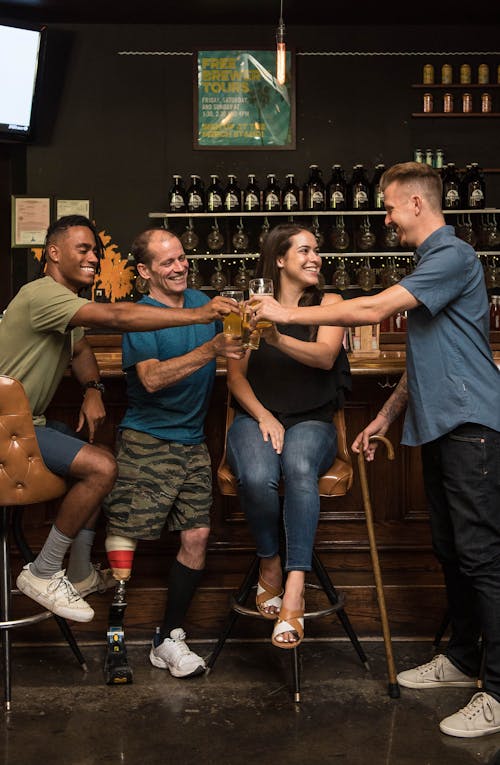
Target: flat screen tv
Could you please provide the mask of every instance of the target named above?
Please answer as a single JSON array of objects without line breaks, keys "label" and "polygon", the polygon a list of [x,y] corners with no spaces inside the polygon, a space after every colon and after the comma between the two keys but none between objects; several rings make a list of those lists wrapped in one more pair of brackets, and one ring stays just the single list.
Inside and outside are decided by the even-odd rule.
[{"label": "flat screen tv", "polygon": [[0,24],[0,141],[14,141],[29,142],[33,140],[37,104],[41,83],[46,43],[46,27],[37,28],[18,25],[8,25]]}]

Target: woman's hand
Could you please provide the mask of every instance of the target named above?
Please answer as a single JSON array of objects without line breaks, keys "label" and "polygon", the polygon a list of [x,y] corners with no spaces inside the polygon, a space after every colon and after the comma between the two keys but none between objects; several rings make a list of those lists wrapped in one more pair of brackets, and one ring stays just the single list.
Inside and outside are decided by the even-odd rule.
[{"label": "woman's hand", "polygon": [[282,424],[267,410],[258,420],[258,424],[264,440],[266,443],[270,439],[273,447],[277,454],[281,454],[283,447],[285,430]]},{"label": "woman's hand", "polygon": [[279,343],[281,335],[277,329],[274,323],[270,327],[260,330],[262,336],[270,346],[277,346]]},{"label": "woman's hand", "polygon": [[266,319],[275,323],[280,323],[284,324],[288,323],[288,319],[289,309],[285,308],[276,300],[270,296],[259,295],[257,296],[252,296],[250,303],[251,307],[253,310],[253,318],[252,323],[256,322],[260,319]]}]

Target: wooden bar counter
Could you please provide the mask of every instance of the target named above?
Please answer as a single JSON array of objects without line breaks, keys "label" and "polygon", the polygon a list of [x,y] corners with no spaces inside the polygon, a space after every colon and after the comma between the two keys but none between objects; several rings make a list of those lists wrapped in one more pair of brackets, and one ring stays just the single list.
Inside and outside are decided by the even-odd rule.
[{"label": "wooden bar counter", "polygon": [[[389,463],[382,448],[373,463],[366,464],[391,630],[394,637],[428,638],[434,636],[446,609],[442,574],[432,552],[427,509],[422,483],[419,449],[400,446],[401,425],[399,420],[387,434],[395,447],[396,459]],[[207,440],[213,463],[214,480],[212,522],[205,577],[192,605],[186,626],[189,637],[214,639],[227,613],[229,594],[239,585],[254,552],[253,544],[237,500],[220,496],[215,477],[223,446],[227,391],[224,365],[220,364],[206,425]],[[351,491],[344,497],[323,501],[315,548],[331,574],[333,583],[346,595],[346,609],[359,636],[381,637],[381,633],[356,457],[354,457],[355,478]],[[158,542],[139,542],[135,558],[133,576],[128,586],[126,620],[128,640],[148,641],[163,614],[166,576],[178,544],[176,535],[165,533]],[[392,335],[376,359],[351,359],[353,389],[345,408],[349,445],[360,430],[374,417],[397,383],[405,365],[404,344]],[[96,334],[89,337],[97,355],[106,390],[107,423],[99,432],[99,440],[111,446],[126,405],[126,388],[121,366],[120,337]],[[81,400],[81,390],[71,376],[63,380],[47,415],[74,425]],[[26,535],[36,554],[47,536],[56,508],[55,503],[27,508],[25,515]],[[89,601],[96,612],[96,618],[87,625],[74,624],[75,633],[81,641],[105,642],[108,608],[112,595],[108,594],[90,596]],[[52,619],[20,633],[22,639],[30,641],[60,641],[60,634]],[[256,619],[239,619],[233,635],[243,637],[266,637],[270,631],[268,622]],[[308,622],[308,636],[345,637],[334,618]],[[94,549],[94,561],[107,565],[104,548],[105,522],[101,517]],[[308,590],[308,611],[327,602],[320,591]],[[16,576],[22,562],[13,553],[13,572]]]}]

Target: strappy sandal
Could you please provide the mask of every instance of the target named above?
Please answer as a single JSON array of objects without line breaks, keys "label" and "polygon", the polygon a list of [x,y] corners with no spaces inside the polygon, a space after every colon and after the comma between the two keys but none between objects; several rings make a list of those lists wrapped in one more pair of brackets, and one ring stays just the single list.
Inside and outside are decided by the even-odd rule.
[{"label": "strappy sandal", "polygon": [[[279,616],[274,627],[271,640],[273,645],[279,648],[290,649],[297,647],[302,642],[304,635],[304,610],[290,611],[282,608]],[[295,633],[297,639],[293,641],[287,641],[277,640],[278,637],[287,632],[291,632]]]},{"label": "strappy sandal", "polygon": [[282,603],[282,596],[284,592],[283,587],[277,588],[272,586],[263,579],[259,570],[259,577],[257,586],[256,603],[256,607],[260,614],[266,619],[275,620],[278,614],[277,612],[271,612],[264,610],[270,607],[274,607],[278,609],[278,613]]}]

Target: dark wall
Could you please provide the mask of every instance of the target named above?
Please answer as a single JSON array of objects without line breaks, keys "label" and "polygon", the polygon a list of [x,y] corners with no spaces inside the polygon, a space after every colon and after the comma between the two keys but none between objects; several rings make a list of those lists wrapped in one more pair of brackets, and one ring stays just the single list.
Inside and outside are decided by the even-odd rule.
[{"label": "dark wall", "polygon": [[[500,56],[428,54],[424,51],[496,51],[499,27],[458,28],[394,27],[313,27],[288,29],[288,44],[296,49],[297,149],[289,151],[256,150],[193,150],[193,57],[188,55],[144,56],[118,54],[122,51],[188,52],[198,48],[249,49],[273,44],[274,30],[260,27],[171,27],[164,25],[63,25],[52,27],[50,58],[52,71],[38,141],[27,149],[26,192],[33,195],[52,195],[64,198],[91,198],[97,226],[106,230],[124,255],[134,235],[148,224],[148,212],[165,210],[167,193],[174,171],[184,175],[235,172],[244,183],[247,173],[253,170],[262,181],[268,172],[275,172],[283,179],[285,172],[295,172],[301,182],[305,180],[309,163],[319,163],[327,179],[332,162],[340,162],[349,174],[354,162],[363,162],[371,172],[377,162],[388,164],[413,158],[414,147],[444,149],[446,159],[462,167],[469,161],[478,161],[484,168],[499,168],[499,119],[412,119],[411,112],[421,111],[422,92],[411,88],[412,83],[421,82],[423,64],[432,61],[438,74],[442,63],[449,60],[456,72],[464,59],[472,64],[474,73],[481,61],[488,60],[494,82]],[[488,205],[500,206],[499,176],[487,176]],[[315,51],[340,53],[355,51],[357,55],[299,55]],[[493,92],[496,111],[500,111],[500,90]],[[397,56],[390,52],[406,52],[411,55]]]}]

